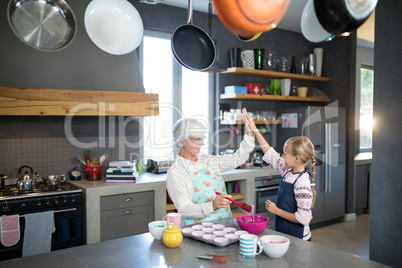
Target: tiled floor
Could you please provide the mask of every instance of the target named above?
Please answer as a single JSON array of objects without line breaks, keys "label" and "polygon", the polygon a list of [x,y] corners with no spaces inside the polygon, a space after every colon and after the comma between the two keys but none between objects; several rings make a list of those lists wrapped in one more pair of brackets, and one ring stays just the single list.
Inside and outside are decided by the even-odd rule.
[{"label": "tiled floor", "polygon": [[353,221],[346,221],[342,222],[319,228],[312,230],[312,241],[319,244],[329,247],[341,250],[361,257],[369,260],[369,246],[370,214],[361,214]]}]

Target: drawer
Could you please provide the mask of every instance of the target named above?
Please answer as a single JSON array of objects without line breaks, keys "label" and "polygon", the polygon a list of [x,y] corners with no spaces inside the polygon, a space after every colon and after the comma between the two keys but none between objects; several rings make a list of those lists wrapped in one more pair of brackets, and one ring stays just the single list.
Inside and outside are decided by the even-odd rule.
[{"label": "drawer", "polygon": [[144,233],[148,232],[148,223],[154,220],[154,205],[146,205],[144,206],[140,206],[132,207],[121,209],[110,210],[101,212],[101,241],[123,237]]},{"label": "drawer", "polygon": [[100,210],[103,211],[114,209],[121,209],[131,207],[141,206],[148,205],[154,205],[154,191],[144,191],[146,192],[131,193],[115,195],[107,196],[102,196],[100,199]]}]

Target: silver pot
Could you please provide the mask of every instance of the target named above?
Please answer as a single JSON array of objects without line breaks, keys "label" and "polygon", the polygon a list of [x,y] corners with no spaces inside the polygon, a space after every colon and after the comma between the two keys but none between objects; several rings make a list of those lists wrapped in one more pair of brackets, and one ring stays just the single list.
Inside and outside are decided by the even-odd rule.
[{"label": "silver pot", "polygon": [[65,181],[65,176],[63,175],[50,175],[46,177],[48,178],[43,178],[43,181],[46,185],[51,186],[56,186],[61,183]]}]

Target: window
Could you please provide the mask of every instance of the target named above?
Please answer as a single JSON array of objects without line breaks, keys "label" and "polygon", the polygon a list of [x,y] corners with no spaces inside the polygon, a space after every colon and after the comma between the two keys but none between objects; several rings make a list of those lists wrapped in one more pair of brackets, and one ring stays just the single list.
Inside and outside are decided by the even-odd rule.
[{"label": "window", "polygon": [[[171,48],[171,34],[146,30],[140,50],[140,61],[142,64],[144,88],[147,93],[157,93],[159,96],[159,116],[144,117],[142,128],[143,145],[142,154],[144,159],[165,160],[174,159],[177,153],[177,150],[172,138],[172,133],[174,124],[178,119],[194,117],[201,120],[208,128],[211,133],[213,131],[211,122],[212,112],[209,103],[212,103],[210,89],[210,77],[208,73],[192,71],[179,65],[174,58]],[[209,153],[208,134],[205,144],[200,153]]]},{"label": "window", "polygon": [[369,66],[362,66],[360,70],[360,123],[359,121],[360,129],[360,136],[359,147],[361,152],[367,152],[371,151],[372,147],[372,135],[374,123],[373,114],[373,98],[374,72],[373,67]]}]

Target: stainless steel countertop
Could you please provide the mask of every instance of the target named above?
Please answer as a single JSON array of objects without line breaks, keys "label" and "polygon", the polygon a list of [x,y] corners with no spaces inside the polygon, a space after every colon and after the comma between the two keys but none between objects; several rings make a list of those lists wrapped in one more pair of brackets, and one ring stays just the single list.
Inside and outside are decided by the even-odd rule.
[{"label": "stainless steel countertop", "polygon": [[[183,237],[183,243],[177,248],[166,248],[162,241],[154,240],[150,233],[143,234],[86,245],[23,258],[9,260],[0,262],[1,268],[42,267],[72,267],[76,268],[87,267],[178,267],[320,267],[333,268],[346,267],[388,267],[338,250],[329,248],[315,243],[288,236],[291,242],[288,252],[283,257],[276,259],[269,258],[264,252],[254,258],[246,258],[240,262],[229,261],[225,264],[218,264],[211,260],[198,259],[197,256],[212,253],[218,255],[228,254],[239,250],[238,242],[222,248],[189,238]],[[267,228],[262,235],[275,234],[284,235]],[[227,224],[227,219],[223,219],[220,223]]]}]

